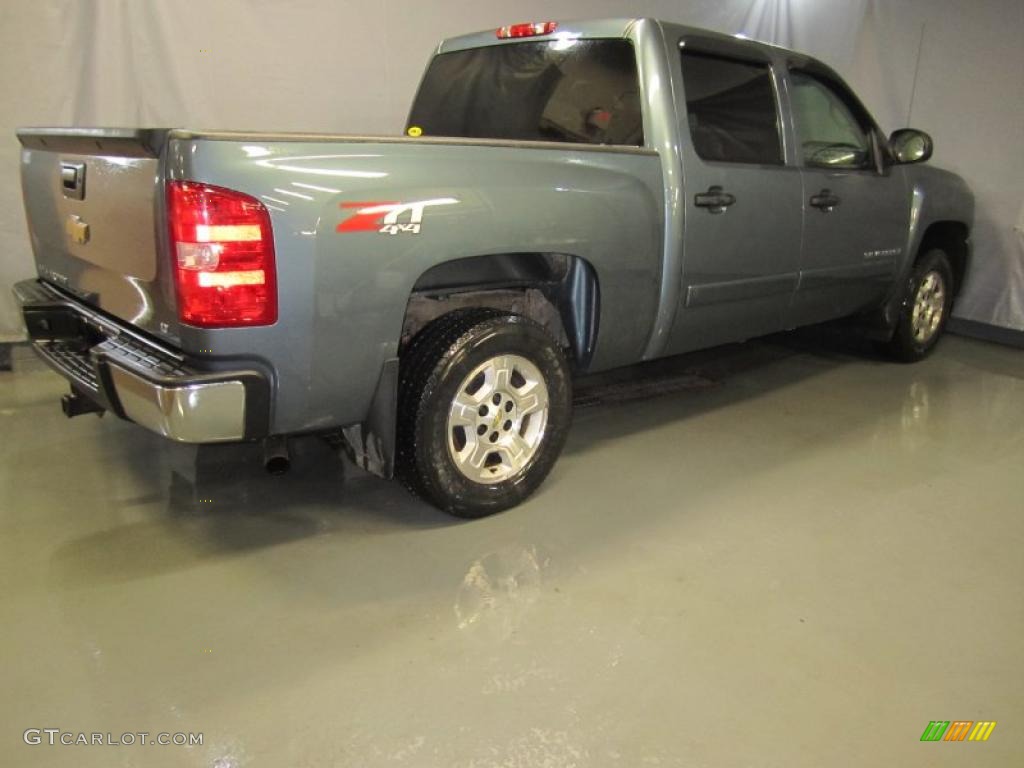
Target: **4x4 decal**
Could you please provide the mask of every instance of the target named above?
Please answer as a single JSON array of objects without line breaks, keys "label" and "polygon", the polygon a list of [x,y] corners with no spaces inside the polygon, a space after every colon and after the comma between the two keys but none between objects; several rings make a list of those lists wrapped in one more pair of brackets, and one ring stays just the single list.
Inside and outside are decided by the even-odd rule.
[{"label": "4x4 decal", "polygon": [[438,198],[408,202],[378,201],[354,202],[341,202],[340,207],[344,210],[352,210],[356,212],[338,224],[335,231],[342,233],[371,231],[392,235],[401,233],[420,234],[425,208],[434,206],[455,204],[459,202],[456,198]]}]

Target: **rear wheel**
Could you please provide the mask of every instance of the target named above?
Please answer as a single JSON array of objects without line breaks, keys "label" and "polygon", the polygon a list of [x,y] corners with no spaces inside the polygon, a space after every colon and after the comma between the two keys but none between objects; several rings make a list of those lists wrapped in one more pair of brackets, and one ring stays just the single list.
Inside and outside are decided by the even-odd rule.
[{"label": "rear wheel", "polygon": [[884,349],[896,359],[906,362],[914,362],[925,358],[934,348],[945,328],[952,308],[953,292],[953,275],[948,256],[940,249],[931,249],[916,264],[906,284],[902,309],[893,338]]},{"label": "rear wheel", "polygon": [[495,310],[467,310],[448,314],[421,331],[403,357],[399,408],[398,469],[408,488],[438,507],[456,516],[479,517],[514,506],[529,496],[546,477],[562,449],[571,417],[571,385],[568,364],[562,351],[542,327],[525,318]]}]

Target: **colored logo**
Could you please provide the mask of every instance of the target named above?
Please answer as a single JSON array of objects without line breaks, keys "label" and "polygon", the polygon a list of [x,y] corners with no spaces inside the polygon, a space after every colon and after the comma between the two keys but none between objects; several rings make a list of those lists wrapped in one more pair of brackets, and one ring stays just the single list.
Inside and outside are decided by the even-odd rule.
[{"label": "colored logo", "polygon": [[72,241],[78,244],[85,244],[89,241],[90,233],[90,229],[88,223],[84,222],[78,215],[70,214],[67,218],[65,224],[65,231]]},{"label": "colored logo", "polygon": [[355,210],[354,214],[337,225],[336,231],[340,233],[363,232],[369,231],[393,235],[401,233],[420,234],[425,209],[429,207],[456,204],[459,200],[452,198],[439,198],[405,203],[372,201],[368,202],[341,202],[340,207],[344,210]]},{"label": "colored logo", "polygon": [[987,741],[997,723],[993,721],[930,721],[919,741]]}]

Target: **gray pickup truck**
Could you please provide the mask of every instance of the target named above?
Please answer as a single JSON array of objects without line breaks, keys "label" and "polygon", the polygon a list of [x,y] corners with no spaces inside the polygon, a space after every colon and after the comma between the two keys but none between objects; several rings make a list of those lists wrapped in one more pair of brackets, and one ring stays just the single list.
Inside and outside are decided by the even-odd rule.
[{"label": "gray pickup truck", "polygon": [[183,443],[265,441],[268,466],[285,467],[288,436],[320,433],[340,440],[360,465],[383,476],[399,475],[419,495],[457,516],[479,516],[513,506],[538,487],[560,454],[571,420],[573,376],[849,316],[898,360],[920,360],[936,345],[967,269],[974,199],[959,176],[927,166],[932,140],[921,131],[901,130],[887,138],[837,73],[812,58],[782,48],[649,19],[520,24],[444,41],[436,50],[413,102],[404,137],[148,129],[21,129],[23,193],[39,277],[14,286],[34,349],[72,385],[62,404],[67,415],[107,411]]}]

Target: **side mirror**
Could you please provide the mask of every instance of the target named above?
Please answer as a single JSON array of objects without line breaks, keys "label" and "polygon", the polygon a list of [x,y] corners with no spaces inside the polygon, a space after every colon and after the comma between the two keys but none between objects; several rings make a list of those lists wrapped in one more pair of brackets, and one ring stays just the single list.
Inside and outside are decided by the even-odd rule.
[{"label": "side mirror", "polygon": [[922,163],[931,158],[933,151],[933,142],[930,136],[925,132],[913,129],[903,129],[893,132],[889,139],[890,149],[898,164],[905,164]]}]

